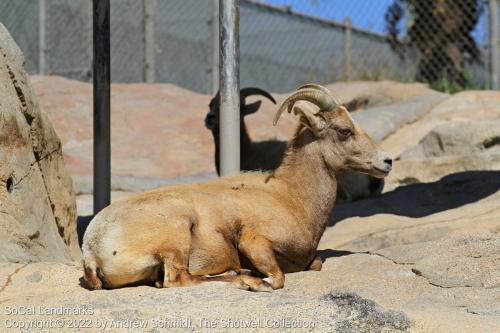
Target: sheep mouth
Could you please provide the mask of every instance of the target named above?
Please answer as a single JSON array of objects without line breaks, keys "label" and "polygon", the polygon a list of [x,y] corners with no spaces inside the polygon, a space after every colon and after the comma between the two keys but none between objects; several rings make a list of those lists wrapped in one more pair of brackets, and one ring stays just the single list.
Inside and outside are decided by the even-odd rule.
[{"label": "sheep mouth", "polygon": [[372,170],[374,171],[371,175],[377,178],[383,178],[387,176],[390,173],[391,169],[383,169],[373,166]]}]

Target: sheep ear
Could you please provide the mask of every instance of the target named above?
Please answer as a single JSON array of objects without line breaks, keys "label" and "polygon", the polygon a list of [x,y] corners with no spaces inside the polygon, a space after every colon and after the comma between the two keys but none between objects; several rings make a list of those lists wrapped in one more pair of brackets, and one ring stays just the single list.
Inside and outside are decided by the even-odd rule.
[{"label": "sheep ear", "polygon": [[246,105],[245,106],[242,111],[242,115],[244,116],[255,113],[260,107],[262,103],[261,101],[256,101],[256,102]]},{"label": "sheep ear", "polygon": [[320,112],[315,112],[312,107],[306,104],[298,103],[293,107],[293,113],[300,116],[300,122],[305,126],[311,130],[317,137],[321,137],[324,133],[326,128],[327,128],[327,124],[323,116]]}]

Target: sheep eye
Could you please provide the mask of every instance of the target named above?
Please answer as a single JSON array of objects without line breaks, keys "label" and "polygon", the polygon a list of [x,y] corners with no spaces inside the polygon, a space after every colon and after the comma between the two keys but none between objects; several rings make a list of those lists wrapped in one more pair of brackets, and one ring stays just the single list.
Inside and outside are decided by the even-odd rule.
[{"label": "sheep eye", "polygon": [[347,137],[352,135],[354,133],[350,130],[352,129],[346,128],[338,128],[337,131],[341,136]]}]

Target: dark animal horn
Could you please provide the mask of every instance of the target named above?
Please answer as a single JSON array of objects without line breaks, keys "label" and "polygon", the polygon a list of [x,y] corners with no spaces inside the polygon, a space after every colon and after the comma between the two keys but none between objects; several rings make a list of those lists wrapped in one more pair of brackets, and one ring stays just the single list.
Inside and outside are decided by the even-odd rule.
[{"label": "dark animal horn", "polygon": [[273,98],[271,94],[264,90],[259,88],[253,87],[248,87],[240,90],[240,97],[243,101],[246,97],[254,95],[259,95],[265,97],[271,101],[275,104],[276,104],[276,100]]}]

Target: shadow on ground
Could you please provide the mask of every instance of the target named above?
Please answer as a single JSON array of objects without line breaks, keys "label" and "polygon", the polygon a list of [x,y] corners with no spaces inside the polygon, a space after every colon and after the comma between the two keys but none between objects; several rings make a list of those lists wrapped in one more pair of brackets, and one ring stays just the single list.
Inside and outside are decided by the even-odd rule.
[{"label": "shadow on ground", "polygon": [[339,203],[335,208],[330,220],[330,226],[347,218],[356,216],[365,217],[380,214],[390,214],[417,218],[426,216],[476,202],[497,192],[500,188],[500,171],[468,171],[448,175],[438,181],[430,183],[420,183],[399,187],[395,190],[376,197],[348,203]]},{"label": "shadow on ground", "polygon": [[323,262],[327,259],[330,258],[336,258],[345,256],[353,254],[357,254],[354,252],[343,250],[324,249],[322,250],[317,250],[317,255],[321,258]]}]

